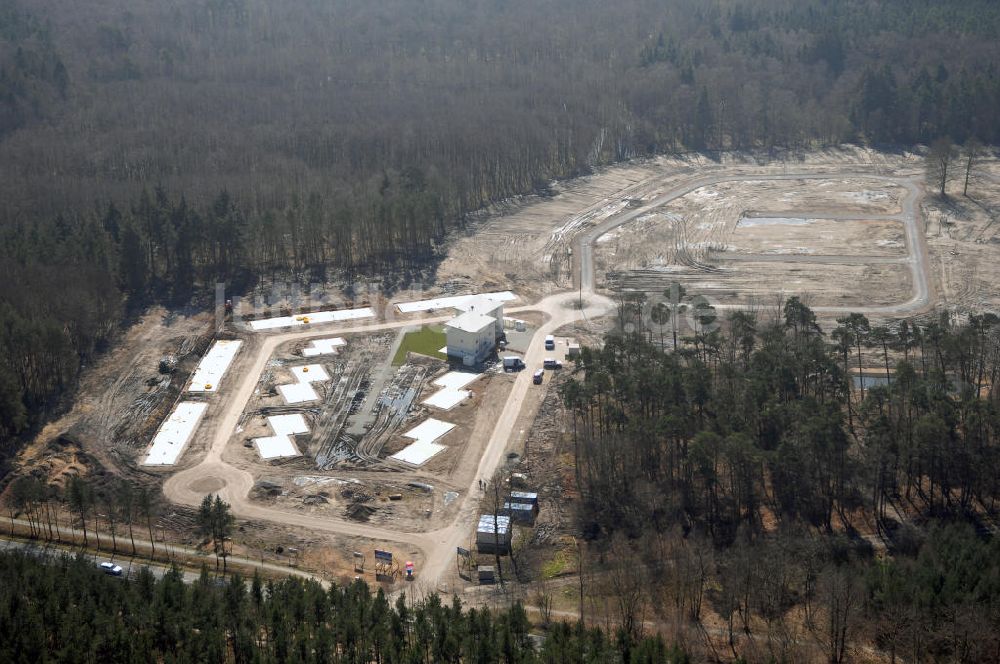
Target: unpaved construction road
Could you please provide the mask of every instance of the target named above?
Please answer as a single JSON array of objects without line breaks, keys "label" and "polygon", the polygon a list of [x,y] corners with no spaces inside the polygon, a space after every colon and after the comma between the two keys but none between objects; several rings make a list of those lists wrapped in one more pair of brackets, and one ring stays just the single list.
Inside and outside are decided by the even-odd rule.
[{"label": "unpaved construction road", "polygon": [[[215,486],[239,517],[301,527],[308,530],[371,539],[421,549],[425,562],[414,583],[413,592],[434,592],[454,559],[456,547],[466,544],[479,512],[480,495],[479,480],[490,478],[501,463],[531,384],[531,371],[522,371],[516,378],[508,398],[486,444],[475,473],[461,496],[456,516],[448,526],[426,532],[399,530],[331,517],[322,517],[270,508],[248,499],[255,480],[251,474],[222,461],[222,453],[234,434],[240,418],[257,387],[261,373],[277,347],[285,342],[323,336],[394,329],[449,320],[450,316],[435,316],[418,319],[338,327],[331,324],[312,326],[310,330],[268,335],[256,349],[252,364],[226,396],[210,448],[200,464],[171,476],[162,487],[167,500],[195,507],[204,499],[204,486]],[[578,290],[554,294],[531,305],[509,308],[509,313],[537,311],[545,315],[547,321],[536,329],[524,359],[527,367],[540,366],[546,354],[539,339],[568,324],[608,314],[614,306],[611,300],[594,292],[593,245],[602,235],[690,192],[708,185],[746,180],[816,180],[851,177],[891,182],[907,189],[902,214],[885,216],[904,223],[908,258],[897,259],[911,265],[914,292],[907,302],[880,307],[816,307],[815,311],[833,313],[856,312],[887,315],[916,313],[930,307],[931,295],[927,271],[927,248],[917,217],[917,206],[921,193],[918,176],[875,176],[846,168],[842,171],[704,177],[693,179],[644,205],[607,219],[578,236],[576,242],[574,274]],[[808,262],[808,256],[772,256],[767,259]],[[818,256],[813,259],[835,262],[835,258]],[[586,307],[576,307],[579,297]],[[845,263],[858,258],[844,258]]]},{"label": "unpaved construction road", "polygon": [[[271,508],[252,501],[248,497],[255,481],[252,475],[223,461],[222,454],[234,433],[240,417],[254,393],[264,367],[277,347],[285,342],[335,334],[340,335],[355,332],[369,332],[448,320],[451,316],[437,316],[420,319],[346,327],[323,326],[322,331],[313,330],[271,335],[258,347],[252,363],[239,382],[230,392],[218,420],[211,446],[200,464],[171,476],[163,486],[164,495],[172,502],[197,507],[205,496],[204,486],[219,486],[217,493],[232,506],[233,513],[239,517],[301,527],[310,530],[396,543],[418,548],[423,552],[426,563],[418,575],[415,590],[434,591],[449,565],[453,563],[456,548],[467,542],[468,535],[478,517],[480,497],[479,479],[490,479],[502,460],[531,382],[530,371],[522,371],[515,380],[510,394],[489,438],[474,477],[460,497],[458,514],[450,525],[430,532],[408,532],[341,519],[308,515]],[[569,292],[550,296],[533,305],[510,308],[509,312],[539,311],[547,316],[546,322],[535,331],[524,362],[528,366],[540,366],[546,353],[541,343],[535,341],[570,323],[607,314],[614,305],[609,299],[590,293],[585,294],[585,308],[574,307],[580,294]]]}]

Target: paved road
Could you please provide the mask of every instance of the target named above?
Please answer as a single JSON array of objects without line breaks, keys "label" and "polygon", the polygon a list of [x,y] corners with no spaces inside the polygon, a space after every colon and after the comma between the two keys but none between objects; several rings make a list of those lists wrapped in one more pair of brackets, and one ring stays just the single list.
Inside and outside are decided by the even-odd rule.
[{"label": "paved road", "polygon": [[[167,500],[194,507],[199,504],[206,492],[201,486],[220,485],[217,491],[240,517],[296,526],[311,530],[395,543],[410,552],[419,549],[424,554],[425,566],[418,574],[414,592],[435,591],[447,568],[453,563],[455,548],[465,543],[480,509],[479,479],[490,479],[502,460],[532,379],[529,370],[518,374],[503,410],[494,427],[469,486],[460,495],[456,518],[449,525],[429,532],[399,530],[330,517],[320,517],[275,509],[248,500],[253,483],[252,475],[223,461],[221,456],[258,384],[261,373],[277,346],[288,341],[331,335],[384,330],[449,320],[450,316],[432,316],[422,318],[338,327],[334,324],[314,325],[304,331],[265,334],[248,369],[224,397],[223,412],[214,416],[217,422],[212,443],[204,459],[198,465],[172,475],[162,487]],[[577,281],[581,290],[554,294],[535,304],[509,308],[509,312],[538,311],[546,315],[546,322],[535,331],[524,359],[528,367],[540,365],[546,352],[537,340],[567,324],[613,311],[612,300],[594,293],[593,245],[603,234],[700,187],[717,183],[747,180],[788,180],[856,177],[897,183],[907,189],[902,215],[915,291],[908,302],[885,307],[816,307],[815,311],[893,314],[917,312],[929,306],[930,294],[927,275],[927,248],[915,213],[920,190],[917,178],[892,177],[852,172],[813,172],[772,175],[708,176],[687,181],[645,206],[611,218],[580,235],[577,241]],[[587,306],[581,310],[573,306],[581,295]]]},{"label": "paved road", "polygon": [[[0,549],[10,550],[19,549],[33,554],[51,556],[81,554],[97,562],[112,561],[128,570],[148,566],[159,579],[170,567],[164,564],[152,563],[145,557],[138,554],[147,553],[153,548],[148,540],[141,537],[134,537],[137,555],[131,556],[131,540],[123,533],[118,534],[119,549],[117,553],[106,550],[96,552],[83,548],[84,531],[59,525],[58,538],[76,541],[80,544],[58,543],[35,541],[11,540],[8,533],[0,533]],[[314,579],[327,586],[328,582],[321,576],[293,567],[240,556],[229,555],[228,566],[243,569],[253,568],[272,573],[297,576],[308,579]],[[214,567],[216,559],[208,553],[189,547],[161,542],[156,542],[155,547],[157,554],[169,553],[171,557],[182,556],[192,560],[203,559],[207,566]],[[13,519],[18,532],[23,535],[30,530],[29,521],[22,519]],[[186,581],[198,580],[199,573],[182,570]],[[112,540],[109,532],[100,531],[100,537],[105,543]],[[89,541],[96,542],[97,535],[93,529],[88,529]],[[11,520],[7,519],[3,523],[8,526]]]},{"label": "paved road", "polygon": [[[16,540],[0,539],[0,551],[9,552],[19,551],[46,560],[58,559],[63,556],[72,557],[80,555],[92,561],[96,567],[101,562],[110,560],[123,568],[123,577],[128,578],[134,578],[142,567],[147,567],[158,580],[166,575],[170,568],[164,565],[152,564],[148,561],[124,556],[111,556],[39,542],[27,542]],[[181,570],[183,578],[186,583],[195,583],[201,574],[188,570]]]}]

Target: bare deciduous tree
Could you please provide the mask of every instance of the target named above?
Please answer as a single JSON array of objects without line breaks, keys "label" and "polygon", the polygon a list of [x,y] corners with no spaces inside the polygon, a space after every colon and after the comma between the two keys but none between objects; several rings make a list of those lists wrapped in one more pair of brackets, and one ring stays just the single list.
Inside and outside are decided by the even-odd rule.
[{"label": "bare deciduous tree", "polygon": [[862,602],[863,594],[854,570],[836,567],[828,567],[820,577],[820,593],[827,619],[822,637],[831,664],[840,664],[848,660],[848,647],[858,622],[858,615]]},{"label": "bare deciduous tree", "polygon": [[964,146],[965,168],[965,172],[963,190],[963,196],[967,196],[971,175],[974,169],[983,155],[983,147],[977,138],[973,137],[966,141]]},{"label": "bare deciduous tree", "polygon": [[951,166],[956,156],[956,150],[950,138],[942,137],[933,142],[926,158],[926,173],[928,182],[938,189],[941,197],[946,197],[946,187],[950,177]]},{"label": "bare deciduous tree", "polygon": [[533,600],[539,611],[543,628],[547,628],[551,623],[553,604],[553,596],[547,580],[540,576],[534,581],[533,596]]},{"label": "bare deciduous tree", "polygon": [[608,573],[610,588],[614,596],[620,629],[631,638],[638,638],[641,634],[643,623],[643,610],[646,596],[644,579],[641,573],[640,564],[633,546],[620,531],[614,535],[610,550],[610,566]]}]

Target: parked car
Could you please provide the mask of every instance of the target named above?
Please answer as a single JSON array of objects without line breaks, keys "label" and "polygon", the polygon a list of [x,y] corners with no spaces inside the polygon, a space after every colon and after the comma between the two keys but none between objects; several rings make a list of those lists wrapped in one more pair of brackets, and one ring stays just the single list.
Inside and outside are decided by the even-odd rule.
[{"label": "parked car", "polygon": [[123,576],[123,568],[109,561],[104,562],[100,563],[100,568],[107,574],[115,576]]},{"label": "parked car", "polygon": [[507,356],[502,358],[504,372],[508,372],[519,371],[525,366],[521,358],[514,356]]},{"label": "parked car", "polygon": [[563,366],[557,359],[551,358],[545,358],[543,362],[543,369],[559,369]]},{"label": "parked car", "polygon": [[553,335],[547,335],[545,339],[545,343],[544,344],[545,350],[555,350],[555,339]]},{"label": "parked car", "polygon": [[533,377],[533,383],[537,385],[542,384],[543,381],[544,371],[543,369],[539,369],[534,372]]}]

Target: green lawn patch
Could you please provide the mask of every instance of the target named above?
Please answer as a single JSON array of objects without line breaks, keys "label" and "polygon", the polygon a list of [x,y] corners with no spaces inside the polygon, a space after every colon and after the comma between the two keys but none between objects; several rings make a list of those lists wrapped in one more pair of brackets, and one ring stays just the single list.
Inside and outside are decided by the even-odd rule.
[{"label": "green lawn patch", "polygon": [[446,335],[442,326],[424,326],[419,330],[406,333],[393,359],[392,364],[398,366],[405,363],[408,351],[443,360],[447,359],[446,355],[439,350],[446,345]]}]

